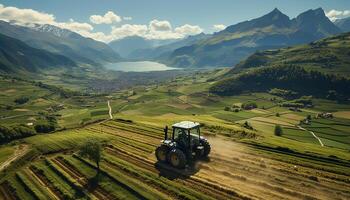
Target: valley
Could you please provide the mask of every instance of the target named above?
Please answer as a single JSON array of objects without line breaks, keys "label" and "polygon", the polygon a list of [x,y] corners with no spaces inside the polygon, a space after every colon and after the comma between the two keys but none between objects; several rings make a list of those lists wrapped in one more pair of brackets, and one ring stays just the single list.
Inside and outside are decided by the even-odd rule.
[{"label": "valley", "polygon": [[[276,199],[341,200],[350,199],[350,56],[349,10],[329,10],[335,5],[345,8],[348,3],[311,2],[312,9],[284,2],[281,11],[276,3],[255,1],[254,16],[245,6],[247,2],[241,4],[202,2],[189,12],[193,2],[141,3],[118,2],[118,15],[113,2],[96,3],[76,0],[68,5],[65,1],[39,5],[29,1],[20,6],[17,2],[0,5],[0,200],[66,200],[155,199],[201,200],[232,199],[255,200]],[[100,9],[107,9],[104,15],[99,15]],[[182,22],[190,19],[198,25]],[[210,12],[200,13],[210,6]],[[173,25],[168,19],[173,18]]]},{"label": "valley", "polygon": [[[55,95],[37,97],[40,101],[32,97],[29,103],[14,109],[27,115],[1,120],[7,123],[30,123],[40,119],[40,115],[29,115],[33,110],[39,110],[50,105],[55,106],[55,100],[63,104],[62,110],[48,112],[56,118],[58,131],[51,134],[42,134],[22,139],[21,142],[29,146],[30,150],[25,157],[14,162],[22,163],[29,158],[35,162],[24,164],[15,164],[2,173],[2,191],[7,188],[16,188],[11,197],[5,199],[22,198],[40,198],[49,197],[53,199],[85,198],[102,199],[109,198],[148,199],[278,199],[282,197],[289,199],[312,198],[317,192],[317,199],[328,199],[332,197],[349,198],[349,183],[350,151],[349,105],[337,103],[329,100],[313,99],[314,107],[295,112],[280,106],[271,99],[280,97],[265,93],[249,93],[236,96],[222,97],[207,93],[212,82],[208,81],[228,71],[224,69],[197,73],[191,76],[180,77],[162,84],[135,87],[103,96],[73,96],[66,99]],[[197,171],[179,172],[168,173],[165,166],[156,162],[154,151],[162,137],[162,128],[175,122],[188,119],[200,122],[204,133],[212,145],[213,151],[208,161],[200,162]],[[92,138],[100,141],[104,144],[103,157],[101,164],[101,180],[97,186],[91,186],[89,181],[93,180],[95,167],[91,162],[76,155],[77,146]],[[255,101],[259,107],[251,110],[225,111],[225,107]],[[316,119],[316,114],[331,111],[336,117],[332,119]],[[276,137],[272,132],[276,124],[282,125],[284,131],[282,137]],[[309,115],[313,118],[310,125],[300,125],[304,128],[298,128],[300,121]],[[311,135],[312,130],[320,139],[325,146],[320,146],[319,141]],[[112,109],[113,120],[109,115],[107,101]],[[16,166],[20,169],[12,172],[11,168]],[[1,148],[11,148],[11,145],[5,145]],[[245,127],[247,121],[252,128]],[[50,92],[43,90],[42,95]],[[15,90],[9,87],[8,92]]]}]

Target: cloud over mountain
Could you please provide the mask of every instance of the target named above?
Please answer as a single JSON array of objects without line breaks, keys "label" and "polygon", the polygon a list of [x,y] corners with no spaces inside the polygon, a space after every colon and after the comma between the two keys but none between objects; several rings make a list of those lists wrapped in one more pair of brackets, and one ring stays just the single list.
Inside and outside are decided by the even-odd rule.
[{"label": "cloud over mountain", "polygon": [[108,24],[117,23],[122,21],[122,18],[114,13],[115,12],[109,11],[103,16],[99,15],[94,15],[90,16],[90,21],[94,24]]},{"label": "cloud over mountain", "polygon": [[326,11],[326,16],[332,21],[334,22],[335,21],[338,19],[345,18],[345,17],[349,17],[350,15],[350,10],[342,10],[344,11],[336,10],[333,9],[331,10],[327,12]]},{"label": "cloud over mountain", "polygon": [[189,35],[194,35],[203,32],[203,29],[196,25],[184,24],[184,25],[173,28],[170,22],[166,20],[162,20],[154,19],[149,22],[149,24],[123,24],[119,26],[112,25],[110,32],[96,32],[93,24],[99,25],[104,24],[110,25],[124,21],[132,20],[132,17],[128,16],[126,17],[118,16],[115,12],[111,11],[106,12],[104,15],[91,15],[89,19],[91,23],[85,22],[79,22],[72,19],[65,22],[56,21],[55,15],[31,9],[23,9],[9,6],[7,7],[1,4],[0,5],[0,20],[23,26],[32,26],[35,24],[47,24],[70,30],[80,34],[83,36],[107,43],[113,40],[119,39],[130,36],[139,36],[148,39],[177,39],[185,37]]},{"label": "cloud over mountain", "polygon": [[215,24],[214,26],[213,24],[213,29],[216,31],[220,31],[225,29],[227,27],[223,24]]}]

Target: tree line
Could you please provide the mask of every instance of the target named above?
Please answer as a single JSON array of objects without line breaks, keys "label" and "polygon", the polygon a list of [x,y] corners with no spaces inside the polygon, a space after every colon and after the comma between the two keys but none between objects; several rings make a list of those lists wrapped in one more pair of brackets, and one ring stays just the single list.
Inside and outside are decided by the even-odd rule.
[{"label": "tree line", "polygon": [[278,88],[290,90],[297,92],[302,95],[312,95],[318,97],[324,97],[326,98],[332,94],[332,98],[339,100],[347,100],[350,95],[350,80],[346,78],[331,74],[328,74],[317,71],[307,70],[302,67],[293,65],[286,66],[280,66],[266,67],[252,70],[248,72],[242,73],[237,76],[231,77],[218,82],[210,88],[210,92],[221,95],[235,95],[244,92],[263,92],[268,91],[273,88]]}]

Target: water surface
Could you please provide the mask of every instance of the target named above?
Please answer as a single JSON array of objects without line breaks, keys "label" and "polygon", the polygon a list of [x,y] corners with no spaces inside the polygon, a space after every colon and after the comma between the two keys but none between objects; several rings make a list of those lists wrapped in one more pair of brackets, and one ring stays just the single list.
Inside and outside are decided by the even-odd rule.
[{"label": "water surface", "polygon": [[112,70],[118,71],[131,72],[142,72],[155,71],[159,71],[174,70],[178,68],[167,67],[169,66],[160,63],[149,61],[136,61],[134,62],[124,62],[110,63],[106,65],[105,64],[105,68]]}]

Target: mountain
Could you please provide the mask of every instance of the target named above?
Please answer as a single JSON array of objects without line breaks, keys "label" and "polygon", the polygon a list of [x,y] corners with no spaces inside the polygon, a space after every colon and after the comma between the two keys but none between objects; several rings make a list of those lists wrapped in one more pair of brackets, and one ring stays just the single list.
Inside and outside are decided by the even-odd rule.
[{"label": "mountain", "polygon": [[300,94],[327,97],[330,93],[338,95],[342,99],[350,98],[350,81],[349,77],[350,73],[350,33],[347,33],[330,37],[305,45],[301,45],[274,50],[268,50],[256,53],[247,58],[226,74],[211,89],[211,92],[222,95],[228,95],[237,94],[243,92],[258,92],[267,91],[273,88],[285,89],[294,91]]},{"label": "mountain", "polygon": [[301,14],[292,20],[277,9],[259,18],[239,23],[228,27],[222,31],[216,33],[211,37],[205,40],[201,40],[191,45],[179,48],[173,51],[167,59],[166,64],[179,67],[193,67],[216,66],[231,66],[258,50],[270,49],[293,45],[306,43],[320,39],[341,32],[341,30],[332,23],[325,15],[323,10],[321,8],[313,10],[309,10]]},{"label": "mountain", "polygon": [[38,72],[42,70],[49,69],[65,68],[69,69],[77,65],[70,59],[64,56],[52,53],[44,50],[33,48],[21,41],[4,35],[0,33],[0,44],[1,42],[0,51],[0,72],[11,73],[18,73],[25,72],[23,73],[32,72]]},{"label": "mountain", "polygon": [[111,49],[107,44],[100,42],[94,40],[89,38],[86,38],[74,32],[54,26],[50,25],[35,25],[31,27],[27,27],[15,25],[4,21],[0,21],[0,33],[20,40],[32,47],[45,50],[47,51],[65,56],[73,60],[78,63],[84,63],[93,64],[107,62],[114,62],[119,60],[120,56]]},{"label": "mountain", "polygon": [[334,22],[336,26],[340,28],[343,32],[349,32],[350,30],[350,17],[342,19],[339,19]]},{"label": "mountain", "polygon": [[191,35],[183,39],[167,44],[156,47],[153,47],[141,49],[137,49],[133,51],[129,54],[129,58],[138,59],[145,59],[149,60],[167,58],[167,56],[171,54],[171,52],[178,48],[185,46],[191,45],[200,40],[209,38],[212,35],[202,33],[195,35]]},{"label": "mountain", "polygon": [[124,38],[110,42],[109,45],[113,50],[119,53],[122,57],[127,58],[133,58],[133,57],[129,55],[131,53],[136,50],[153,48],[170,43],[174,41],[173,39],[162,40],[152,39],[146,39],[142,37],[138,36],[129,36]]},{"label": "mountain", "polygon": [[289,65],[305,67],[309,69],[342,75],[350,75],[350,32],[330,37],[304,45],[300,45],[292,47],[283,48],[275,50],[269,50],[257,52],[253,54],[235,66],[231,71],[233,73],[244,69],[268,66]]}]

